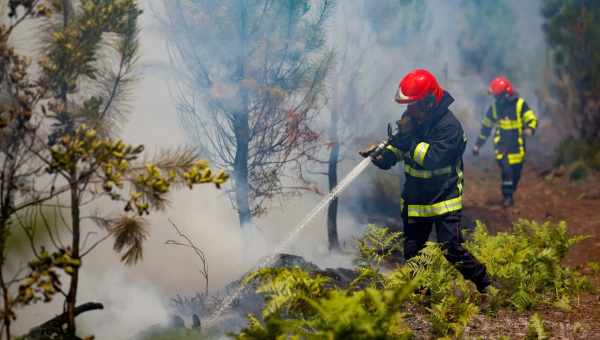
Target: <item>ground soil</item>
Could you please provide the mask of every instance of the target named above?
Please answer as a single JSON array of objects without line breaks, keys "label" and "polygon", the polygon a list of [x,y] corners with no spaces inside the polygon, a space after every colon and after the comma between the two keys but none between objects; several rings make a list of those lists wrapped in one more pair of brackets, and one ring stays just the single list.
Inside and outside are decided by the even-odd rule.
[{"label": "ground soil", "polygon": [[[465,218],[468,224],[478,219],[485,223],[492,232],[504,231],[510,228],[512,222],[521,218],[543,221],[566,221],[571,234],[588,235],[588,239],[581,242],[572,249],[565,260],[566,265],[578,268],[590,277],[595,287],[600,285],[600,277],[591,273],[586,265],[590,261],[600,262],[600,175],[591,174],[579,181],[571,181],[568,168],[553,168],[542,166],[540,162],[530,162],[525,165],[522,180],[515,197],[515,207],[503,209],[501,203],[499,168],[492,159],[479,159],[475,162],[466,165],[464,177],[468,180],[465,187]],[[550,339],[600,339],[600,296],[598,292],[582,294],[571,312],[563,312],[551,309],[538,311],[546,326]],[[472,336],[493,339],[503,335],[517,339],[525,337],[529,317],[534,313],[519,313],[503,310],[495,319],[480,315],[472,322],[467,332],[468,336]]]}]

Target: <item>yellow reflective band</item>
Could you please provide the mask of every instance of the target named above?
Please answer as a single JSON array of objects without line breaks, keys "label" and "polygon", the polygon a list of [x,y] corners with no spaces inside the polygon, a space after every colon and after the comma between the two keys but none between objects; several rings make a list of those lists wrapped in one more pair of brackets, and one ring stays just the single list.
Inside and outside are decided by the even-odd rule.
[{"label": "yellow reflective band", "polygon": [[487,128],[492,127],[493,124],[491,120],[486,116],[482,121],[482,125]]},{"label": "yellow reflective band", "polygon": [[523,118],[530,128],[535,129],[537,126],[537,118],[533,112],[532,110],[528,110],[524,115]]},{"label": "yellow reflective band", "polygon": [[410,176],[418,178],[426,179],[431,178],[435,176],[450,174],[452,170],[451,166],[449,166],[442,168],[430,171],[431,170],[423,170],[415,169],[409,165],[405,163],[404,168],[405,173]]},{"label": "yellow reflective band", "polygon": [[417,163],[422,166],[424,162],[425,158],[426,155],[430,145],[429,144],[424,142],[420,142],[415,148],[413,156],[413,160]]},{"label": "yellow reflective band", "polygon": [[522,127],[521,124],[520,120],[519,120],[502,119],[498,121],[498,125],[500,129],[507,130],[519,129]]},{"label": "yellow reflective band", "polygon": [[527,122],[531,121],[532,120],[536,120],[536,117],[533,111],[532,110],[528,110],[523,116],[524,121]]},{"label": "yellow reflective band", "polygon": [[503,159],[503,153],[499,152],[496,152],[496,159],[499,160]]},{"label": "yellow reflective band", "polygon": [[407,213],[409,217],[430,217],[443,215],[448,213],[462,209],[462,196],[460,196],[455,198],[433,204],[429,205],[407,205]]},{"label": "yellow reflective band", "polygon": [[401,161],[402,160],[404,156],[403,157],[403,152],[397,148],[391,145],[387,145],[386,148],[388,150],[394,153],[395,157],[396,157],[397,161]]},{"label": "yellow reflective band", "polygon": [[520,98],[519,98],[516,104],[516,112],[518,117],[522,112],[522,110],[524,103],[524,99]]},{"label": "yellow reflective band", "polygon": [[518,137],[518,143],[519,145],[523,145],[524,143],[524,142],[522,137]]},{"label": "yellow reflective band", "polygon": [[524,148],[522,147],[520,147],[518,153],[509,153],[508,156],[508,162],[510,165],[522,163],[524,159],[525,153]]},{"label": "yellow reflective band", "polygon": [[480,134],[479,137],[479,139],[484,140],[485,140],[489,137],[483,134]]},{"label": "yellow reflective band", "polygon": [[497,134],[496,135],[494,138],[494,143],[497,144],[500,142],[500,136],[501,135]]},{"label": "yellow reflective band", "polygon": [[528,123],[528,127],[535,130],[537,126],[537,120],[533,120]]},{"label": "yellow reflective band", "polygon": [[494,120],[497,120],[497,111],[495,103],[493,104],[492,105],[492,115]]}]

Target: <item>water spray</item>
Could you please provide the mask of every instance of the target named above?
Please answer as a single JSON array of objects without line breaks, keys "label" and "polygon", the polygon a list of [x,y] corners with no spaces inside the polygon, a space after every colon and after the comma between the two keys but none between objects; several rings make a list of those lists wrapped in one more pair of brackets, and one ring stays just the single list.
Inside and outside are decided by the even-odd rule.
[{"label": "water spray", "polygon": [[[363,160],[355,167],[309,212],[294,228],[284,241],[267,257],[262,260],[253,267],[253,271],[271,264],[276,258],[278,254],[282,253],[309,223],[334,199],[346,189],[370,164],[371,158],[368,157]],[[242,281],[239,287],[233,293],[226,296],[218,308],[206,321],[206,325],[214,324],[227,308],[238,298],[245,286]]]}]

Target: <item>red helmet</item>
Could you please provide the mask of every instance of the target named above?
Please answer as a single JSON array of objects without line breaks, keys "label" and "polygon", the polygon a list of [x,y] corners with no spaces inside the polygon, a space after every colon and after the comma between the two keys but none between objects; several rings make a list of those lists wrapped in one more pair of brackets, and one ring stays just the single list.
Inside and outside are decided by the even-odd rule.
[{"label": "red helmet", "polygon": [[417,102],[426,99],[430,96],[434,98],[436,103],[440,102],[443,96],[443,90],[439,85],[435,77],[428,71],[424,69],[415,69],[409,73],[400,81],[398,90],[395,97],[396,102],[403,104],[408,104]]},{"label": "red helmet", "polygon": [[506,77],[500,76],[492,80],[489,85],[488,92],[490,94],[494,96],[499,96],[505,93],[506,93],[511,96],[513,95],[513,87],[509,80]]}]

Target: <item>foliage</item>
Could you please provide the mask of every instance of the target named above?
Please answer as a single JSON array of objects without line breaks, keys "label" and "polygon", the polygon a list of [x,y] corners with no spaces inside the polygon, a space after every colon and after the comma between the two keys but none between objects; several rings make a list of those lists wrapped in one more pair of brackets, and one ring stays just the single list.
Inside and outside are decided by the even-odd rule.
[{"label": "foliage", "polygon": [[426,306],[431,320],[433,332],[439,336],[455,336],[459,337],[470,320],[479,311],[476,306],[477,300],[472,287],[446,259],[440,247],[432,243],[427,243],[426,247],[416,256],[412,258],[404,265],[388,275],[385,283],[386,287],[403,287],[413,280],[418,279],[421,284],[411,298],[412,302]]},{"label": "foliage", "polygon": [[542,340],[549,339],[544,328],[543,321],[536,312],[534,313],[529,321],[528,328],[528,332],[525,339],[530,340]]},{"label": "foliage", "polygon": [[249,326],[236,335],[236,339],[274,339],[279,335],[293,336],[304,339],[412,339],[413,335],[403,319],[403,315],[399,308],[406,300],[413,287],[408,286],[401,290],[385,291],[370,288],[354,292],[347,292],[335,289],[329,292],[327,296],[318,300],[307,298],[308,306],[305,317],[289,319],[270,316],[266,319],[264,324],[254,317],[249,316]]},{"label": "foliage", "polygon": [[[409,312],[421,311],[429,317],[433,334],[441,338],[461,338],[472,318],[480,312],[495,313],[500,306],[520,311],[538,306],[547,306],[568,311],[571,298],[590,288],[589,282],[574,270],[564,267],[560,263],[569,249],[583,237],[569,237],[565,223],[539,223],[527,221],[516,222],[513,231],[489,235],[482,224],[478,223],[472,239],[465,244],[487,267],[493,279],[497,281],[499,289],[491,287],[485,296],[478,293],[473,284],[464,280],[458,271],[446,260],[440,246],[429,242],[421,253],[389,273],[380,274],[376,268],[370,268],[378,276],[371,278],[379,283],[344,289],[328,284],[317,284],[317,278],[299,269],[263,269],[249,278],[261,278],[257,291],[264,294],[267,302],[262,318],[249,316],[249,325],[235,336],[239,339],[275,339],[284,338],[317,339],[373,338],[382,339],[412,338],[414,334],[404,316]],[[366,235],[358,243],[364,258],[361,263],[366,268],[381,262],[371,260],[385,240],[398,240],[398,235],[385,233],[383,228],[370,226]],[[543,322],[535,315],[530,321],[529,334],[540,339],[546,338]],[[309,287],[317,287],[312,293]],[[484,298],[488,303],[482,304]]]},{"label": "foliage", "polygon": [[578,162],[596,171],[600,171],[600,143],[591,143],[584,140],[571,137],[569,137],[562,140],[555,149],[555,157],[554,164],[555,166],[566,165],[570,165]]},{"label": "foliage", "polygon": [[[135,0],[113,0],[39,1],[9,1],[10,16],[16,17],[9,26],[0,25],[0,183],[0,283],[3,301],[2,316],[2,331],[10,338],[10,322],[16,318],[14,307],[40,301],[48,302],[58,293],[65,297],[63,323],[68,323],[67,334],[74,335],[79,271],[85,257],[100,243],[112,236],[114,240],[114,250],[122,254],[122,262],[133,265],[142,258],[142,245],[148,235],[143,215],[166,207],[168,193],[177,187],[211,183],[219,187],[229,178],[225,172],[212,172],[206,160],[199,160],[193,149],[173,150],[151,160],[142,158],[143,146],[128,145],[115,136],[127,110],[128,95],[136,78],[135,68],[138,55],[138,18],[141,13]],[[10,228],[19,225],[26,234],[35,258],[11,280],[6,278],[6,243]],[[38,39],[31,40],[32,50],[40,50],[35,72],[30,72],[32,58],[20,55],[10,44],[12,32],[23,22],[44,27]],[[29,208],[41,214],[53,251],[37,246],[34,228],[19,215]],[[104,197],[123,205],[121,215],[92,213],[90,217],[82,214],[88,205]],[[97,233],[85,230],[82,222],[85,218],[97,222],[105,235],[86,248],[88,237]],[[54,207],[64,230],[52,227],[41,209],[41,205]],[[60,280],[65,278],[61,273],[69,275],[69,289],[63,291]],[[69,195],[69,205],[63,205],[59,201],[62,195]],[[71,238],[68,247],[62,239],[66,235]],[[17,293],[11,287],[14,283],[19,286]],[[62,215],[68,210],[69,219]]]},{"label": "foliage", "polygon": [[388,258],[397,252],[401,251],[401,233],[397,232],[390,232],[385,228],[373,224],[369,224],[365,233],[361,238],[357,240],[357,246],[359,253],[359,261],[362,265],[375,266],[380,266],[386,258]]},{"label": "foliage", "polygon": [[593,275],[597,275],[600,274],[600,263],[592,261],[591,261],[587,263],[587,267],[589,268]]},{"label": "foliage", "polygon": [[[552,52],[555,77],[553,84],[558,95],[561,106],[556,108],[557,114],[568,116],[571,124],[581,138],[588,142],[598,142],[600,138],[600,116],[598,112],[598,102],[597,95],[600,91],[600,56],[597,52],[600,45],[600,9],[594,0],[543,0],[542,14],[545,19],[544,25],[546,38]],[[568,104],[565,110],[565,103]]]},{"label": "foliage", "polygon": [[57,270],[62,269],[65,273],[69,274],[73,273],[75,269],[81,265],[81,261],[71,257],[68,249],[62,249],[50,255],[43,247],[41,251],[37,256],[38,257],[29,263],[30,274],[24,279],[19,287],[18,301],[23,304],[27,304],[41,300],[48,303],[56,293],[61,291],[61,282]]},{"label": "foliage", "polygon": [[273,315],[302,315],[307,308],[307,300],[323,297],[328,283],[329,279],[318,275],[314,276],[298,268],[287,269],[285,268],[263,268],[252,273],[244,279],[244,285],[254,280],[262,282],[256,291],[269,297],[263,310],[262,317],[267,318]]},{"label": "foliage", "polygon": [[459,297],[453,295],[445,296],[440,303],[432,305],[429,309],[431,316],[432,330],[434,334],[444,336],[462,337],[465,328],[476,314],[478,313],[479,309],[474,303],[461,301]]},{"label": "foliage", "polygon": [[539,223],[521,220],[514,224],[512,232],[502,232],[492,236],[488,234],[484,226],[479,222],[476,228],[472,240],[467,243],[468,249],[485,264],[492,277],[497,280],[502,288],[499,293],[504,304],[508,304],[518,310],[530,309],[543,304],[551,305],[557,301],[562,301],[566,304],[569,296],[576,295],[590,287],[589,281],[576,271],[561,265],[561,261],[566,255],[569,248],[586,237],[577,236],[573,237],[568,235],[566,223]]}]

